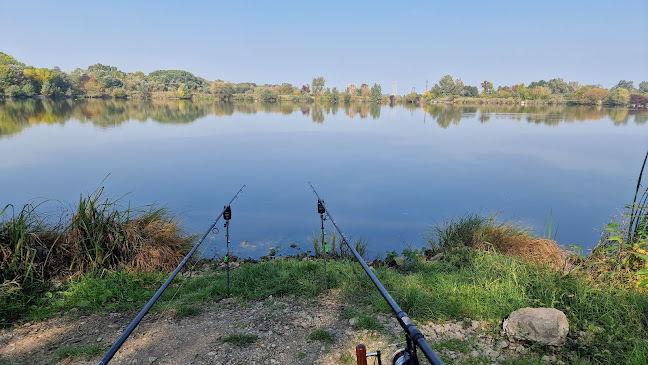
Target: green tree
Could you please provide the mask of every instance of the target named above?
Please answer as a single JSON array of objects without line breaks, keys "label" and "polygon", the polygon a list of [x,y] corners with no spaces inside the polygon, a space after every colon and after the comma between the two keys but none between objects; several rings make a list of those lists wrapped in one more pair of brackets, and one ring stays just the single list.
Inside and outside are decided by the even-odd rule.
[{"label": "green tree", "polygon": [[190,99],[192,95],[191,96],[191,92],[187,86],[188,85],[182,84],[178,87],[177,92],[177,94],[178,98],[183,99]]},{"label": "green tree", "polygon": [[342,94],[342,99],[345,104],[349,104],[351,102],[352,98],[351,94],[350,93],[347,88],[347,90],[343,93]]},{"label": "green tree", "polygon": [[633,81],[621,80],[612,88],[614,89],[621,88],[625,89],[629,92],[631,92],[634,90]]},{"label": "green tree", "polygon": [[462,89],[461,95],[469,97],[477,97],[479,94],[478,88],[475,86],[464,86]]},{"label": "green tree", "polygon": [[552,94],[565,94],[569,92],[574,91],[573,90],[567,82],[566,82],[561,78],[555,78],[548,81],[547,86],[550,90]]},{"label": "green tree", "polygon": [[381,85],[374,83],[374,84],[371,88],[370,94],[371,92],[370,100],[375,103],[380,103],[382,98],[382,92]]},{"label": "green tree", "polygon": [[420,100],[420,96],[414,91],[412,91],[412,92],[406,95],[405,98],[406,102],[409,103],[418,103]]},{"label": "green tree", "polygon": [[331,94],[330,99],[332,103],[338,103],[340,98],[339,92],[336,87],[334,87],[331,92]]},{"label": "green tree", "polygon": [[293,91],[294,87],[289,83],[282,83],[280,89],[280,94],[283,95],[289,95],[293,94]]},{"label": "green tree", "polygon": [[360,96],[361,96],[366,99],[370,98],[371,92],[369,85],[365,83],[363,83],[360,88]]},{"label": "green tree", "polygon": [[254,95],[257,101],[272,102],[273,102],[277,101],[278,97],[278,92],[272,88],[268,87],[261,86],[254,89]]},{"label": "green tree", "polygon": [[611,104],[620,105],[627,105],[630,101],[630,93],[627,89],[623,88],[615,88],[610,92],[609,101]]},{"label": "green tree", "polygon": [[541,81],[535,81],[531,82],[528,86],[528,89],[532,89],[536,87],[548,87],[548,83],[544,80],[539,80]]},{"label": "green tree", "polygon": [[492,83],[486,80],[480,84],[483,90],[482,93],[485,95],[492,95],[494,92],[494,88]]},{"label": "green tree", "polygon": [[534,100],[543,100],[548,99],[551,95],[551,91],[548,87],[542,86],[538,86],[531,88],[529,94],[530,94],[530,98]]},{"label": "green tree", "polygon": [[444,75],[440,80],[438,84],[442,93],[444,94],[451,95],[454,93],[456,84],[455,83],[452,76],[450,75]]},{"label": "green tree", "polygon": [[311,88],[314,95],[320,95],[323,89],[325,84],[325,80],[324,77],[319,76],[321,77],[316,77],[312,79],[312,81]]},{"label": "green tree", "polygon": [[0,52],[0,65],[16,65],[20,66],[24,68],[25,64],[16,60],[13,56]]},{"label": "green tree", "polygon": [[211,92],[217,99],[225,101],[229,101],[234,94],[235,85],[229,82],[216,81],[211,84]]},{"label": "green tree", "polygon": [[648,81],[643,81],[639,83],[639,90],[643,93],[648,93]]}]

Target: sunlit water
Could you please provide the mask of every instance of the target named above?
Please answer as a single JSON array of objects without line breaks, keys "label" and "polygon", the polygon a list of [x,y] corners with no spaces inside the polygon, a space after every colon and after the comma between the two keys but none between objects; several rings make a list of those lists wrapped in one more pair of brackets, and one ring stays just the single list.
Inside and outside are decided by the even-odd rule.
[{"label": "sunlit water", "polygon": [[[641,162],[648,146],[648,113],[624,109],[545,107],[447,107],[414,108],[359,105],[335,108],[314,106],[194,103],[185,101],[146,102],[102,100],[49,102],[0,100],[0,205],[47,201],[43,210],[70,209],[82,193],[90,193],[104,182],[108,197],[122,197],[123,204],[138,207],[153,203],[166,206],[181,217],[186,231],[200,234],[212,223],[224,205],[244,183],[247,187],[232,207],[231,235],[232,247],[241,257],[265,255],[272,247],[281,246],[280,254],[297,253],[289,247],[293,242],[305,250],[313,249],[308,238],[321,227],[315,197],[307,183],[312,182],[341,228],[352,238],[364,238],[369,244],[370,257],[410,245],[418,249],[426,244],[432,226],[454,216],[473,211],[485,215],[498,211],[501,219],[516,221],[542,235],[552,211],[552,227],[562,245],[578,244],[590,249],[598,241],[600,228],[632,198]],[[222,229],[207,242],[207,252],[224,253],[225,233]]]}]

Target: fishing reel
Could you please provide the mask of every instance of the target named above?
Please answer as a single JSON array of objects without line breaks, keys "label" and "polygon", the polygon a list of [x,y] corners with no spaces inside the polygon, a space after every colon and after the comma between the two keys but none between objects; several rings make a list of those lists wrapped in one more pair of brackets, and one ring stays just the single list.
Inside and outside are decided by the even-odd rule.
[{"label": "fishing reel", "polygon": [[[404,348],[398,348],[394,353],[391,358],[391,365],[418,365],[420,364],[415,354],[412,354],[412,351],[406,347]],[[382,354],[381,350],[373,351],[375,352],[366,353],[366,347],[361,344],[356,347],[357,365],[367,365],[367,358],[375,357],[378,365],[382,365]]]}]

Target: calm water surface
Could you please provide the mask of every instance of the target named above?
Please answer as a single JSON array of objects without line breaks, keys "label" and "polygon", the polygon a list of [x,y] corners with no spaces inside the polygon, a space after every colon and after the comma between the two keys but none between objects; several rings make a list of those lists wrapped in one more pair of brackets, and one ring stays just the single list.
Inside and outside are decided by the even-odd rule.
[{"label": "calm water surface", "polygon": [[[371,256],[408,246],[422,247],[432,226],[454,216],[474,211],[485,215],[498,211],[502,219],[516,220],[540,233],[553,211],[553,226],[558,226],[557,239],[563,245],[578,244],[590,249],[598,240],[600,228],[632,198],[639,169],[648,145],[648,112],[590,107],[446,107],[415,108],[359,105],[332,107],[290,105],[220,104],[179,101],[140,102],[130,101],[0,101],[0,205],[48,201],[42,207],[49,211],[70,208],[82,194],[94,191],[105,177],[107,196],[120,197],[132,206],[164,205],[180,215],[187,232],[202,233],[243,183],[248,187],[234,204],[230,231],[233,246],[241,257],[265,255],[271,247],[282,246],[281,254],[296,253],[288,247],[293,243],[310,250],[309,238],[319,227],[316,200],[307,183],[312,181],[346,235],[368,240]],[[224,231],[208,241],[210,252],[224,252]]]}]

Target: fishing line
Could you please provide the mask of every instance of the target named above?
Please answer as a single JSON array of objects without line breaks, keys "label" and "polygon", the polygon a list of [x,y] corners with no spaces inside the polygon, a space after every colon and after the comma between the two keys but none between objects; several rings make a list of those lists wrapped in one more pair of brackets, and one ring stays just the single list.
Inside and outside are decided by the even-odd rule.
[{"label": "fishing line", "polygon": [[[224,216],[226,209],[223,210],[204,234],[197,243],[190,251],[169,277],[130,324],[128,327],[111,347],[98,364],[100,365],[104,365],[108,363],[138,325],[142,319],[152,307],[189,260],[217,224],[220,218]],[[236,199],[246,186],[247,185],[243,185],[230,201],[226,208],[230,206],[232,202]],[[177,290],[172,299],[173,301],[177,292]],[[193,264],[195,268],[197,262]]]},{"label": "fishing line", "polygon": [[427,343],[423,334],[416,326],[410,317],[398,305],[354,247],[350,244],[348,238],[344,235],[332,216],[329,210],[326,209],[323,201],[311,183],[309,182],[311,188],[318,199],[318,208],[320,204],[328,218],[340,235],[343,241],[352,253],[365,272],[369,277],[384,299],[392,309],[398,322],[405,333],[405,338],[407,347],[396,352],[393,357],[393,364],[419,364],[417,350],[419,348],[427,360],[434,364],[444,364],[441,360]]}]

